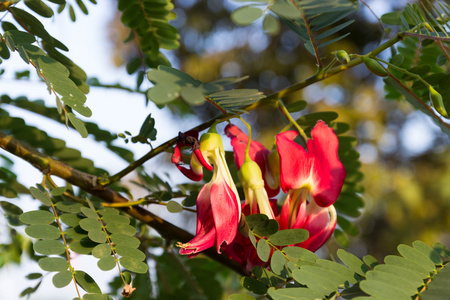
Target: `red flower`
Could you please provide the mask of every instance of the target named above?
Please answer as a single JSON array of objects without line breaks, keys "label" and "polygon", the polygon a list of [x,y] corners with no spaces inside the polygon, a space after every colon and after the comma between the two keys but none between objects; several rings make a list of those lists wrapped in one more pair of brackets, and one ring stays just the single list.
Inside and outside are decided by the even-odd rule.
[{"label": "red flower", "polygon": [[316,125],[311,132],[311,138],[307,143],[307,151],[293,140],[299,134],[295,131],[288,131],[277,135],[277,147],[280,157],[280,181],[281,187],[288,195],[278,218],[280,229],[295,228],[303,228],[309,230],[309,239],[298,245],[315,252],[326,242],[333,232],[336,225],[336,212],[333,206],[339,195],[346,176],[346,172],[338,157],[338,140],[335,132],[322,121],[318,121]]},{"label": "red flower", "polygon": [[[218,253],[221,253],[221,246],[230,244],[235,238],[240,218],[240,200],[235,186],[233,182],[225,160],[225,154],[220,136],[216,133],[206,133],[202,135],[199,147],[195,134],[191,132],[186,135],[181,134],[173,155],[172,160],[183,173],[188,177],[194,180],[201,180],[203,173],[202,166],[213,169],[213,175],[211,181],[202,188],[198,196],[196,205],[197,209],[197,224],[196,235],[190,242],[183,244],[178,242],[177,246],[181,247],[180,254],[188,254],[190,258],[204,250],[216,245]],[[195,154],[191,156],[191,169],[187,169],[181,166],[181,155],[180,148],[186,146],[192,146]],[[187,139],[190,135],[194,140]]]}]

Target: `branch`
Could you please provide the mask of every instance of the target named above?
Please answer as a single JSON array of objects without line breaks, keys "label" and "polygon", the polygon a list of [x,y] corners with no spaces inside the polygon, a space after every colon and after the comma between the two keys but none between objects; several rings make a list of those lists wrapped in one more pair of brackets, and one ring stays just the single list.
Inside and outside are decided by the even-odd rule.
[{"label": "branch", "polygon": [[[96,176],[82,172],[65,163],[54,159],[46,155],[10,136],[0,131],[0,147],[12,154],[28,162],[44,174],[53,175],[65,180],[71,184],[76,186],[97,197],[108,203],[126,203],[131,202],[112,189],[98,184]],[[177,227],[143,208],[138,206],[127,207],[122,209],[127,214],[153,228],[164,238],[168,240],[177,240],[186,242],[192,239],[193,235],[182,229]],[[203,252],[203,253],[209,257],[221,263],[240,274],[247,275],[247,272],[241,268],[240,264],[228,258],[226,255],[217,253],[213,247]]]}]

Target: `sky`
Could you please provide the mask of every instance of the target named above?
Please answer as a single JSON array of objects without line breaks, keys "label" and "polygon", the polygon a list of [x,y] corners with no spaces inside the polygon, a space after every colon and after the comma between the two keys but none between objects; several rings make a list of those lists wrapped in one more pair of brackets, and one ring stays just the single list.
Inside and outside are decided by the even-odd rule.
[{"label": "sky", "polygon": [[[62,41],[70,50],[68,56],[85,70],[89,77],[97,77],[104,83],[120,83],[125,86],[135,86],[135,79],[129,76],[123,68],[117,68],[112,65],[111,45],[105,32],[115,10],[114,5],[109,1],[99,1],[95,6],[86,0],[90,15],[85,17],[76,7],[77,23],[71,22],[66,11],[44,22],[51,35]],[[127,130],[134,134],[138,133],[142,122],[151,111],[155,119],[158,132],[158,141],[155,146],[177,135],[178,131],[195,126],[194,119],[177,120],[178,126],[173,126],[173,120],[168,110],[159,110],[151,103],[146,107],[143,96],[119,90],[108,91],[101,88],[92,87],[88,96],[87,104],[93,112],[91,120],[98,123],[100,127],[116,133]],[[80,148],[83,156],[93,159],[98,167],[106,169],[112,174],[122,169],[127,164],[89,138],[83,140],[78,133],[60,126],[55,126],[55,122],[36,118],[32,113],[25,113],[19,108],[7,108],[11,115],[26,115],[26,122],[49,131],[50,135],[64,139],[69,147]],[[17,299],[20,292],[34,283],[24,280],[25,275],[32,272],[42,272],[36,263],[25,260],[21,267],[7,266],[0,270],[0,286],[2,290],[0,299]],[[14,72],[9,71],[0,78],[0,93],[14,97],[25,95],[31,100],[44,99],[49,105],[54,105],[54,98],[48,94],[44,83],[39,82],[35,76],[33,84],[14,81]],[[30,297],[31,300],[71,299],[76,295],[72,284],[62,289],[56,289],[51,282],[52,273],[46,277],[38,292]],[[75,267],[78,266],[92,275],[101,287],[107,287],[107,283],[111,277],[116,275],[116,271],[102,272],[96,269],[96,259],[79,256],[74,261]],[[436,128],[421,115],[415,114],[403,130],[406,136],[416,137],[419,133],[422,137],[432,136]],[[41,181],[41,174],[22,161],[15,160],[15,170],[26,168],[30,170],[21,181],[31,186]],[[14,58],[4,61],[0,68],[12,69],[20,71],[28,68],[15,52],[11,54]],[[148,146],[137,144],[128,145],[118,144],[134,150],[137,159],[149,151]],[[423,139],[411,138],[409,142],[405,142],[405,147],[414,151],[427,144]],[[380,14],[386,12],[386,1],[369,1],[376,12]],[[22,208],[32,209],[36,207],[35,201],[21,199],[19,203]],[[150,162],[145,166],[150,169],[159,167],[157,162]],[[372,160],[369,148],[366,161]],[[227,39],[216,37],[216,43]],[[220,49],[227,49],[227,45],[223,44]],[[128,101],[131,105],[124,105],[124,101]],[[5,221],[0,218],[0,226]],[[22,2],[18,7],[24,7]],[[259,34],[255,38],[262,38]],[[69,293],[72,297],[67,297]]]}]

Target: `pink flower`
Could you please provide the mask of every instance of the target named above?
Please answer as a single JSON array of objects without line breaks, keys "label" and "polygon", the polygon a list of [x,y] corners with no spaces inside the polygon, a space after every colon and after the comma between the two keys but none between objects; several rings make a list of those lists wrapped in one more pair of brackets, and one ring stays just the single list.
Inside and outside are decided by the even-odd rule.
[{"label": "pink flower", "polygon": [[293,140],[299,135],[296,131],[288,131],[277,135],[277,148],[280,158],[280,181],[281,187],[288,195],[277,219],[280,225],[280,229],[297,228],[307,229],[309,233],[309,239],[298,245],[314,252],[325,243],[334,231],[336,224],[336,212],[333,205],[340,193],[346,176],[346,172],[338,157],[338,140],[335,132],[322,121],[318,121],[316,125],[311,132],[312,139],[307,141],[307,151]]},{"label": "pink flower", "polygon": [[[230,244],[235,238],[241,213],[240,199],[225,160],[225,154],[220,136],[216,133],[207,133],[203,134],[200,140],[200,145],[196,139],[196,133],[190,132],[180,135],[172,160],[182,172],[188,177],[194,180],[201,180],[203,173],[202,166],[213,170],[213,175],[211,181],[204,186],[199,193],[196,204],[197,210],[197,224],[196,235],[190,242],[183,244],[178,242],[177,246],[181,247],[180,254],[186,254],[192,257],[204,250],[216,245],[218,253],[221,253],[221,247]],[[180,149],[185,146],[192,146],[194,153],[191,157],[190,170],[181,166],[181,154]]]}]

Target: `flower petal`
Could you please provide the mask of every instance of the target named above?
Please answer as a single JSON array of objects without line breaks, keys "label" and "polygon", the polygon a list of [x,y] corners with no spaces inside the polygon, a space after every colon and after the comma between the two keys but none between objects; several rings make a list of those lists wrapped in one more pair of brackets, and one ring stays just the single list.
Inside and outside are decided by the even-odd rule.
[{"label": "flower petal", "polygon": [[240,215],[240,207],[235,194],[225,181],[218,181],[212,184],[211,191],[211,208],[214,221],[215,233],[215,243],[217,247],[217,252],[221,254],[221,247],[223,243],[229,245],[235,237],[237,232]]},{"label": "flower petal", "polygon": [[192,240],[185,244],[182,244],[182,249],[178,252],[181,254],[189,254],[191,258],[196,254],[213,246],[215,241],[216,233],[211,205],[210,196],[211,189],[211,184],[206,184],[199,193],[197,200],[197,223],[196,236]]},{"label": "flower petal", "polygon": [[336,201],[339,195],[346,176],[346,172],[338,157],[338,139],[332,128],[330,128],[322,121],[318,121],[316,125],[311,132],[312,139],[308,140],[307,145],[308,152],[301,146],[294,142],[294,138],[299,134],[295,131],[288,131],[277,135],[277,148],[280,155],[280,182],[282,189],[286,192],[293,189],[308,188],[311,194],[318,205],[324,207],[331,205]]},{"label": "flower petal", "polygon": [[333,205],[326,207],[319,207],[312,200],[307,206],[307,213],[308,217],[305,223],[304,229],[308,230],[309,234],[309,238],[305,241],[297,245],[301,247],[305,248],[313,252],[317,251],[330,238],[333,233],[336,226],[336,221],[337,221],[335,209]]}]

